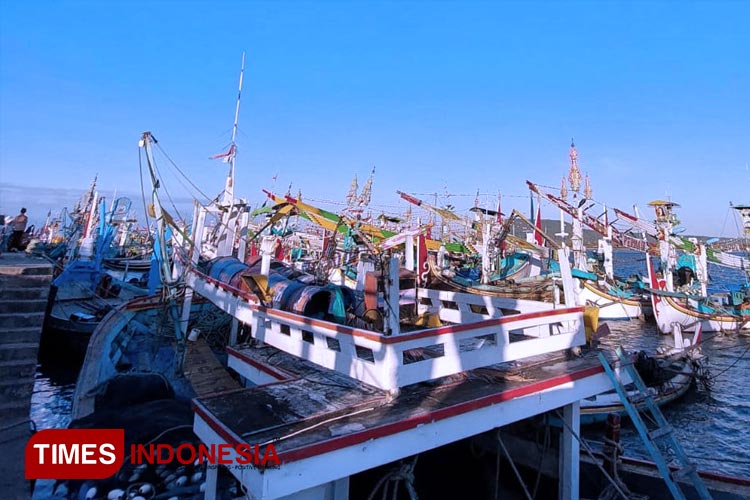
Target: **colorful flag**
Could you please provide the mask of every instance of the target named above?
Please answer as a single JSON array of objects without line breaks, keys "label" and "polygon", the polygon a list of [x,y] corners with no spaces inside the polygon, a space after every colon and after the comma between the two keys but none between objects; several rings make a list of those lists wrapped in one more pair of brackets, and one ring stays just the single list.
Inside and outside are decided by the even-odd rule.
[{"label": "colorful flag", "polygon": [[501,203],[501,196],[499,192],[498,195],[498,200],[497,211],[496,220],[498,224],[502,223]]},{"label": "colorful flag", "polygon": [[233,143],[229,148],[229,150],[225,153],[219,154],[209,157],[209,159],[222,159],[222,162],[227,163],[234,157],[235,151],[235,146]]},{"label": "colorful flag", "polygon": [[420,234],[418,237],[417,252],[417,286],[425,286],[428,278],[429,268],[427,257],[428,253],[424,234]]},{"label": "colorful flag", "polygon": [[537,211],[535,223],[536,230],[535,231],[535,241],[538,246],[543,246],[544,241],[541,230],[542,230],[542,225],[541,218],[542,220],[541,211],[541,204],[542,203],[538,202],[537,207]]}]

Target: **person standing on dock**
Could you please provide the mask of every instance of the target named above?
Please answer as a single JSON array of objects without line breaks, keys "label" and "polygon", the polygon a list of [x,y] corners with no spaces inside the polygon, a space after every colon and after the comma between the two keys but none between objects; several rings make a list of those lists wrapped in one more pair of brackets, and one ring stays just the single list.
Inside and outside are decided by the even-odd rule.
[{"label": "person standing on dock", "polygon": [[8,250],[12,252],[22,250],[21,246],[24,232],[28,222],[28,218],[26,215],[26,208],[21,208],[20,214],[18,215],[12,220],[11,225],[13,232],[10,239]]}]

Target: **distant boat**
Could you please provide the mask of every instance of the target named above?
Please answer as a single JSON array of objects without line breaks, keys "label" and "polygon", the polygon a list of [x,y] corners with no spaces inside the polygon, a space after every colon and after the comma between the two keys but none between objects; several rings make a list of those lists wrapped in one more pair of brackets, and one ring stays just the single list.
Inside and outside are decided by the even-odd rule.
[{"label": "distant boat", "polygon": [[532,277],[522,280],[510,281],[512,280],[498,281],[491,284],[483,284],[473,280],[467,279],[459,274],[445,270],[441,271],[435,266],[434,261],[429,260],[430,272],[430,287],[434,288],[494,297],[513,298],[553,302],[557,285],[551,278],[543,276]]},{"label": "distant boat", "polygon": [[[139,285],[145,285],[139,274],[137,278],[133,277],[134,282],[126,282],[118,280],[105,271],[103,264],[104,255],[109,248],[116,231],[114,225],[101,220],[97,231],[92,230],[94,217],[93,212],[88,215],[88,221],[81,233],[83,237],[77,241],[78,231],[73,233],[70,248],[69,261],[51,284],[40,347],[40,359],[65,358],[81,361],[90,337],[96,326],[113,308],[135,297],[145,295],[149,292]],[[105,204],[102,198],[99,213],[105,214]],[[89,197],[96,200],[96,194],[92,193]]]},{"label": "distant boat", "polygon": [[689,331],[699,327],[708,332],[736,333],[742,331],[750,331],[750,290],[733,292],[731,296],[738,307],[728,303],[718,303],[705,296],[669,291],[666,279],[658,276],[649,257],[646,262],[651,283],[651,294],[654,314],[659,330],[663,333],[669,333],[675,324]]},{"label": "distant boat", "polygon": [[696,238],[683,238],[675,234],[676,217],[672,210],[680,205],[672,201],[656,200],[649,203],[655,213],[655,221],[651,222],[615,209],[620,218],[639,230],[657,239],[659,254],[663,270],[662,274],[657,274],[649,256],[647,260],[647,271],[650,283],[651,302],[657,325],[662,333],[669,334],[676,323],[689,332],[699,324],[704,332],[719,332],[730,333],[750,330],[750,287],[747,283],[738,290],[721,294],[708,294],[708,262],[736,269],[750,270],[750,260],[740,255],[734,255],[714,250],[707,244],[700,243]]}]

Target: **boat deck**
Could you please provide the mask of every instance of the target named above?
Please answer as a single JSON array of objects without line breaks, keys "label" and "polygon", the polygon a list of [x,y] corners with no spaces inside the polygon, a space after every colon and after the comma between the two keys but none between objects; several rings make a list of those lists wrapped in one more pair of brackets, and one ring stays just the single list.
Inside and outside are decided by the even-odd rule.
[{"label": "boat deck", "polygon": [[239,383],[232,378],[224,367],[218,360],[203,338],[199,338],[195,341],[186,343],[184,373],[198,397],[240,388]]},{"label": "boat deck", "polygon": [[245,347],[229,349],[230,365],[249,380],[263,380],[266,384],[195,399],[195,432],[207,444],[273,444],[281,464],[276,468],[231,470],[256,498],[277,498],[346,478],[353,474],[487,431],[500,426],[574,403],[612,387],[595,355],[571,359],[546,356],[531,360],[487,367],[405,387],[394,399],[387,392],[292,356],[272,347]]}]

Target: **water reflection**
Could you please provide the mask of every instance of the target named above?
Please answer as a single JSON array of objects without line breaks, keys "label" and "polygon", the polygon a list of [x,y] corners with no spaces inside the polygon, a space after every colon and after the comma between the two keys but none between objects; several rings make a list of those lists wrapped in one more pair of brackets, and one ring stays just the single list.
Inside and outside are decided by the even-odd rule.
[{"label": "water reflection", "polygon": [[[71,405],[78,371],[62,364],[45,363],[37,365],[34,390],[32,396],[30,417],[37,430],[67,427],[70,421]],[[52,497],[55,481],[51,480],[36,480],[32,500],[40,500]]]},{"label": "water reflection", "polygon": [[31,418],[38,430],[45,429],[67,427],[70,420],[71,404],[78,371],[62,364],[38,364],[31,406]]}]

